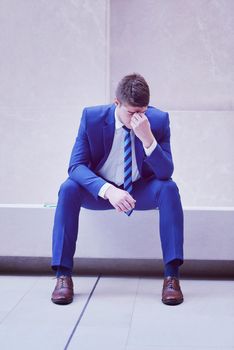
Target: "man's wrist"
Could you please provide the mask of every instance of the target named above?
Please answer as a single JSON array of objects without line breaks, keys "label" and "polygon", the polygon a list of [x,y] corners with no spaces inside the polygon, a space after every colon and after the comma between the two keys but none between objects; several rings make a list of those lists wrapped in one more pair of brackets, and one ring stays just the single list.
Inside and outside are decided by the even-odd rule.
[{"label": "man's wrist", "polygon": [[152,132],[149,138],[146,139],[148,140],[143,141],[143,147],[145,148],[149,148],[151,146],[155,139],[154,134],[153,136]]},{"label": "man's wrist", "polygon": [[103,199],[107,199],[105,195],[107,190],[113,185],[107,182],[101,187],[101,189],[99,191],[98,196],[102,197]]},{"label": "man's wrist", "polygon": [[155,138],[153,136],[153,141],[151,143],[149,147],[145,147],[144,143],[143,145],[144,149],[147,156],[151,156],[149,155],[153,152],[157,145],[157,142]]},{"label": "man's wrist", "polygon": [[110,192],[112,188],[114,188],[116,187],[111,184],[109,184],[110,186],[106,189],[104,197],[105,199],[109,199],[109,192]]}]

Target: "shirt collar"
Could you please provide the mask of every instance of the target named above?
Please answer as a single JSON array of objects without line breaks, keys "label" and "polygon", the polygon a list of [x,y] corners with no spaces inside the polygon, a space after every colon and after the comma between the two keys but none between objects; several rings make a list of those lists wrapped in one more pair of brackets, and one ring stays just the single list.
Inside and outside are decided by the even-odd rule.
[{"label": "shirt collar", "polygon": [[115,117],[115,128],[116,130],[119,129],[125,125],[119,120],[119,119],[117,115],[117,112],[115,107],[115,115],[114,113]]}]

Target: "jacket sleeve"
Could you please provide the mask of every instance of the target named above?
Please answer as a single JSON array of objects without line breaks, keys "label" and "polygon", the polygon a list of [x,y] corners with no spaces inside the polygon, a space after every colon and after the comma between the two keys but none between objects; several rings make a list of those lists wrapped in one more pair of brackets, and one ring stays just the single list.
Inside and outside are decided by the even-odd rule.
[{"label": "jacket sleeve", "polygon": [[174,168],[171,151],[170,140],[170,127],[169,116],[167,112],[166,115],[164,126],[162,132],[162,136],[158,142],[157,146],[151,154],[151,155],[145,158],[143,164],[143,166],[145,162],[151,169],[158,179],[163,180],[168,180],[172,175]]},{"label": "jacket sleeve", "polygon": [[69,164],[68,170],[69,178],[70,178],[79,184],[92,194],[97,200],[100,188],[107,182],[105,180],[98,176],[90,169],[91,161],[90,150],[88,138],[86,131],[86,115],[87,111],[85,108],[83,111],[79,129],[72,151]]}]

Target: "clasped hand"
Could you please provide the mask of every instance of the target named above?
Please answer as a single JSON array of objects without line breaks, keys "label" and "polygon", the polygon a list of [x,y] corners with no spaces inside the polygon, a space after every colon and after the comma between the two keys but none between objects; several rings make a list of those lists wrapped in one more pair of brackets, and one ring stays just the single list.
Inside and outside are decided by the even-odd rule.
[{"label": "clasped hand", "polygon": [[123,190],[118,188],[113,185],[111,185],[106,191],[105,196],[116,210],[119,212],[124,212],[129,210],[134,209],[136,201],[127,191]]}]

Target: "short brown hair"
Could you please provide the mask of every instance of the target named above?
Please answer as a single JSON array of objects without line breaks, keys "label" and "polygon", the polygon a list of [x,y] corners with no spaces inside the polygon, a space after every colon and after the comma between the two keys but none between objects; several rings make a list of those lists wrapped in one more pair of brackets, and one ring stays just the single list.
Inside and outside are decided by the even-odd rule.
[{"label": "short brown hair", "polygon": [[150,97],[150,92],[149,87],[143,76],[140,75],[140,74],[135,73],[128,75],[124,76],[118,84],[116,91],[116,97],[119,101],[121,103],[127,103],[127,104],[132,106],[141,107],[148,106]]}]

